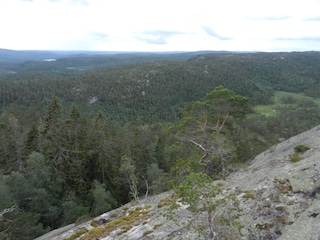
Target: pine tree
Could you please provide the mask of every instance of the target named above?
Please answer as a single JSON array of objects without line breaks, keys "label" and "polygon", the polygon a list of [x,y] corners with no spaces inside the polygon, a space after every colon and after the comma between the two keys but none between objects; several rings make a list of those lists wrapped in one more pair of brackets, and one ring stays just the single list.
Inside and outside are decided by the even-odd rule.
[{"label": "pine tree", "polygon": [[242,96],[236,94],[232,91],[221,86],[214,89],[214,91],[210,92],[202,102],[198,101],[188,107],[184,114],[180,128],[180,133],[178,139],[196,146],[201,152],[200,163],[206,166],[206,173],[210,176],[214,168],[217,170],[224,176],[228,160],[234,152],[230,140],[221,132],[226,128],[226,124],[230,124],[228,127],[232,126],[230,123],[232,123],[235,119],[244,117],[248,109],[248,99]]}]

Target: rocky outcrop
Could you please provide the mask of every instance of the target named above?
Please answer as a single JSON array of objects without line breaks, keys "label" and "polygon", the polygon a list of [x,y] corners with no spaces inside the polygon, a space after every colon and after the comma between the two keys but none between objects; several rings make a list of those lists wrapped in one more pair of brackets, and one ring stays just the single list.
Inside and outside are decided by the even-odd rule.
[{"label": "rocky outcrop", "polygon": [[[187,210],[187,206],[179,202],[176,194],[172,191],[153,196],[136,202],[129,203],[119,208],[101,215],[87,222],[76,225],[70,225],[62,231],[60,229],[48,233],[35,240],[57,240],[64,239],[69,240],[80,239],[84,240],[95,239],[113,240],[118,239],[176,239],[197,239],[197,232],[185,231],[186,227],[190,222],[193,216],[191,212]],[[188,238],[181,238],[183,232],[184,236]],[[178,238],[174,235],[180,236]]]},{"label": "rocky outcrop", "polygon": [[[242,193],[238,195],[240,205],[243,210],[240,218],[242,223],[245,227],[242,229],[244,236],[250,239],[320,239],[320,207],[319,203],[320,199],[320,126],[317,127],[289,139],[258,155],[247,169],[233,173],[226,180],[228,186]],[[300,152],[296,151],[297,146],[304,146],[311,149]],[[293,158],[298,158],[299,162],[293,162]],[[250,198],[247,192],[251,193]]]},{"label": "rocky outcrop", "polygon": [[[320,239],[320,125],[310,130],[282,142],[257,156],[248,167],[231,174],[223,181],[215,182],[224,190],[214,200],[232,197],[237,204],[237,213],[232,220],[238,224],[229,224],[227,220],[218,222],[222,228],[233,230],[235,225],[238,232],[233,239],[262,239],[299,240],[304,239],[316,240]],[[186,205],[182,204],[173,191],[168,192],[142,200],[138,203],[131,203],[102,215],[87,222],[77,225],[71,225],[64,231],[58,230],[54,233],[51,232],[37,239],[134,239],[207,239],[206,222],[205,212],[196,214],[190,212]],[[224,219],[229,219],[230,205],[219,204],[219,217],[226,215]],[[230,239],[230,234],[228,237],[221,234],[218,239]]]}]

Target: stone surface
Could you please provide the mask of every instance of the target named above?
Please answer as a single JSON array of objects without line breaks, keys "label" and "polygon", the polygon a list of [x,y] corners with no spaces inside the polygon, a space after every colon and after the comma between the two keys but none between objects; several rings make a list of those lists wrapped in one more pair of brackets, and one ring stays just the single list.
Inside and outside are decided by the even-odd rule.
[{"label": "stone surface", "polygon": [[[260,154],[253,160],[249,167],[230,174],[224,181],[218,181],[223,189],[222,194],[213,200],[234,197],[240,209],[236,215],[230,218],[230,204],[221,205],[212,216],[225,216],[225,219],[231,219],[216,227],[226,230],[221,233],[232,232],[231,224],[238,223],[238,234],[231,238],[236,239],[267,239],[296,240],[305,239],[316,240],[320,239],[320,125],[310,130],[280,143]],[[138,203],[130,203],[118,209],[113,210],[92,220],[99,222],[109,222],[122,216],[132,209],[149,207],[147,218],[134,223],[128,231],[119,234],[120,229],[114,229],[109,235],[99,239],[181,239],[208,239],[207,230],[198,231],[200,222],[205,226],[206,214],[202,213],[195,215],[187,210],[187,206],[183,205],[170,191],[142,200]],[[89,230],[94,228],[91,221],[77,226],[73,225],[50,232],[36,240],[53,239],[64,239],[71,236],[81,228],[85,228]],[[311,148],[300,155],[301,160],[293,163],[290,158],[295,152],[294,147],[298,145],[305,145]],[[160,207],[164,200],[174,200],[178,205],[173,206],[173,202]],[[230,236],[220,234],[219,239],[230,239]],[[105,223],[98,227],[104,227]]]},{"label": "stone surface", "polygon": [[[241,193],[238,197],[240,205],[244,212],[240,218],[243,224],[248,230],[247,238],[254,239],[316,239],[320,238],[320,217],[316,213],[312,214],[319,206],[320,174],[320,126],[317,127],[282,142],[257,156],[246,170],[233,173],[225,180],[231,188],[243,191],[251,191],[255,194],[255,199],[247,199],[241,198]],[[294,163],[290,160],[290,156],[295,155],[294,147],[298,145],[305,145],[311,148],[300,155],[302,160]]]}]

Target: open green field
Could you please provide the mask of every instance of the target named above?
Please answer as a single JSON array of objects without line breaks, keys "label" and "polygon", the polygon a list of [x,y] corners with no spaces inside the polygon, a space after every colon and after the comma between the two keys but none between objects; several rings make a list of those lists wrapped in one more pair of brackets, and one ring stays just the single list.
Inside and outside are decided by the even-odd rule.
[{"label": "open green field", "polygon": [[299,102],[302,100],[310,100],[317,104],[320,108],[320,98],[315,98],[309,97],[304,95],[304,93],[295,93],[279,91],[276,91],[274,95],[274,103],[270,105],[258,105],[254,107],[254,111],[257,113],[268,116],[273,117],[271,116],[276,116],[278,113],[277,109],[278,107],[287,106],[295,106]]}]

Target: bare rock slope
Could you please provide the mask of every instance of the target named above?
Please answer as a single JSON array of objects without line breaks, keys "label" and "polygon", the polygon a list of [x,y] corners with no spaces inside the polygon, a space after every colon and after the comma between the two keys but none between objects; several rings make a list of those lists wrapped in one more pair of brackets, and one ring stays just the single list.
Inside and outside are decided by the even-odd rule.
[{"label": "bare rock slope", "polygon": [[[260,154],[254,159],[249,167],[230,174],[224,181],[217,181],[223,189],[221,194],[211,201],[233,196],[237,204],[237,213],[233,220],[237,225],[237,232],[232,239],[253,239],[307,240],[320,240],[320,125],[312,129],[280,143]],[[36,240],[51,239],[133,239],[208,239],[205,213],[191,213],[186,206],[180,200],[173,191],[143,199],[137,203],[130,203],[120,208],[111,211],[89,221],[76,225],[71,225],[48,233]],[[227,221],[221,221],[221,217],[225,214],[225,219],[229,219],[230,205],[219,205],[220,221],[216,219],[212,222],[221,225],[220,229],[231,229]],[[227,231],[219,231],[219,239],[230,239],[230,235],[224,235]]]}]

